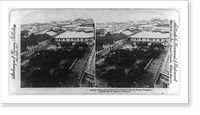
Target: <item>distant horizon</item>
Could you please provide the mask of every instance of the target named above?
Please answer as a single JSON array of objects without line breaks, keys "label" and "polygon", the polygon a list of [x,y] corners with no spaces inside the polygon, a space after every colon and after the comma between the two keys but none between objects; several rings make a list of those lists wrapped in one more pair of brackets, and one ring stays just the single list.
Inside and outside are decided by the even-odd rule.
[{"label": "distant horizon", "polygon": [[[50,23],[54,21],[58,22],[59,21],[64,22],[62,21],[72,20],[76,20],[74,19],[68,19],[66,20],[53,20],[49,22],[45,22],[41,23],[42,22],[36,22],[23,24],[22,25],[33,24],[40,23],[38,24]],[[126,21],[119,21],[117,22],[117,21],[103,22],[96,22],[98,23],[121,23],[131,21],[145,21],[147,20],[128,20]],[[165,19],[159,19],[161,20],[167,20]],[[158,19],[159,18],[152,18],[154,19]],[[151,20],[153,19],[149,19],[148,21]],[[90,18],[85,18],[88,19]],[[80,16],[80,18],[81,18],[81,17]],[[83,19],[84,19],[84,18],[83,17]]]},{"label": "distant horizon", "polygon": [[177,10],[167,9],[169,10],[151,9],[78,9],[58,10],[54,9],[56,10],[28,10],[22,21],[22,26],[23,24],[42,23],[49,23],[52,21],[60,21],[73,20],[76,18],[93,19],[94,23],[104,23],[115,22],[119,22],[136,21],[149,20],[153,19],[158,18],[162,20],[167,19],[172,19],[177,20],[177,17],[175,17],[178,12]]},{"label": "distant horizon", "polygon": [[[50,23],[54,21],[56,22],[60,21],[63,22],[69,20],[75,20],[76,18],[72,19],[68,19],[64,20],[52,20],[48,22],[38,22],[26,23],[22,23],[22,25],[30,24],[41,23],[41,24],[46,23]],[[84,20],[89,19],[93,19],[91,18],[83,18]],[[79,18],[81,18],[80,16]]]}]

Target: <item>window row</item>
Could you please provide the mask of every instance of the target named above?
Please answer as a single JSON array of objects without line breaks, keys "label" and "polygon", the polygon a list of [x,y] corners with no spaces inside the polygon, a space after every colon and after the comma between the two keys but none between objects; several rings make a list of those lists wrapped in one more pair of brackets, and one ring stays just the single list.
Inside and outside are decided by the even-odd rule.
[{"label": "window row", "polygon": [[91,39],[89,38],[83,38],[85,39],[81,38],[69,38],[71,39],[65,38],[56,38],[55,41],[89,41]]},{"label": "window row", "polygon": [[168,40],[164,38],[165,39],[157,38],[131,38],[131,41],[155,41],[166,42]]}]

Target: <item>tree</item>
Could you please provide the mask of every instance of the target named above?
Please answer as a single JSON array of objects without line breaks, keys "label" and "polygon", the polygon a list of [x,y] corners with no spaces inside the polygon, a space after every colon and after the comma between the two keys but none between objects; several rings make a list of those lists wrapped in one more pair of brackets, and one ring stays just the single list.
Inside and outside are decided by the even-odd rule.
[{"label": "tree", "polygon": [[64,68],[69,69],[72,64],[73,61],[69,59],[63,64]]},{"label": "tree", "polygon": [[58,86],[59,84],[60,86],[60,82],[62,82],[66,80],[69,80],[70,78],[69,74],[70,74],[73,72],[69,69],[57,69],[53,72],[53,76],[52,83]]},{"label": "tree", "polygon": [[147,42],[144,43],[142,42],[138,43],[137,42],[137,46],[143,48],[148,46]]},{"label": "tree", "polygon": [[137,78],[142,76],[143,75],[147,73],[147,71],[143,69],[138,69],[134,68],[128,71],[128,75],[132,76],[136,76]]},{"label": "tree", "polygon": [[44,68],[38,68],[38,69],[34,71],[25,78],[27,80],[31,82],[34,88],[35,87],[48,87],[49,82],[50,84],[51,78],[52,77],[48,69]]},{"label": "tree", "polygon": [[90,47],[85,43],[81,43],[80,46],[81,47],[84,49],[86,49]]},{"label": "tree", "polygon": [[112,34],[109,32],[107,32],[106,36],[110,36]]},{"label": "tree", "polygon": [[88,49],[90,47],[85,43],[76,43],[78,44],[74,45],[74,48],[79,49]]},{"label": "tree", "polygon": [[160,49],[158,50],[164,49],[165,46],[161,43],[154,43],[149,46],[150,48],[151,49],[155,49],[153,50],[158,49]]},{"label": "tree", "polygon": [[121,58],[121,60],[119,61],[120,62],[116,64],[119,66],[125,67],[129,67],[133,66],[133,65],[136,61],[137,60],[133,58],[123,57],[125,58]]},{"label": "tree", "polygon": [[159,50],[164,49],[165,46],[163,44],[159,43],[157,45],[158,49],[161,49]]},{"label": "tree", "polygon": [[58,65],[61,61],[61,59],[57,58],[45,58],[43,64],[43,66],[45,66],[49,68],[54,68],[58,66]]},{"label": "tree", "polygon": [[124,71],[124,69],[118,68],[116,69],[114,69],[108,70],[107,74],[107,78],[106,79],[108,83],[109,86],[116,86],[116,82],[119,86],[119,84],[122,84],[126,77],[126,75]]},{"label": "tree", "polygon": [[111,55],[106,57],[105,59],[105,63],[108,63],[109,65],[113,65],[117,63],[119,61],[119,57],[115,54],[111,54]]},{"label": "tree", "polygon": [[72,43],[62,43],[61,45],[65,48],[69,48],[72,47]]}]

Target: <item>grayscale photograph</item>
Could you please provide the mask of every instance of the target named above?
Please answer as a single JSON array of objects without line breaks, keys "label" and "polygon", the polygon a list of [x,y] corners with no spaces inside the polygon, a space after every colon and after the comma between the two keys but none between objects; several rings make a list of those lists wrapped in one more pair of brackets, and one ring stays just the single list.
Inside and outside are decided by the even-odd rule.
[{"label": "grayscale photograph", "polygon": [[175,10],[165,10],[155,9],[151,10],[141,9],[105,9],[101,11],[101,18],[95,21],[96,23],[96,69],[97,87],[130,88],[169,88],[169,69],[170,64],[169,59],[170,54],[169,50],[170,42],[170,17],[178,16],[178,12]]},{"label": "grayscale photograph", "polygon": [[94,67],[95,63],[94,59],[95,53],[94,20],[86,14],[80,10],[36,10],[28,14],[22,19],[21,30],[21,88],[32,87],[94,87],[95,82],[94,73],[95,72]]},{"label": "grayscale photograph", "polygon": [[179,9],[161,9],[129,8],[90,8],[80,9],[82,8],[70,9],[19,9],[11,11],[10,18],[11,22],[10,27],[11,36],[10,45],[11,52],[10,61],[11,75],[13,79],[12,87],[18,86],[22,93],[28,91],[41,93],[50,90],[64,92],[68,94],[116,94],[132,94],[140,92],[151,94],[155,93],[162,94],[166,92],[169,94],[173,89],[178,90],[179,84],[179,73],[178,69],[179,61]]},{"label": "grayscale photograph", "polygon": [[1,88],[0,99],[7,103],[34,103],[79,104],[83,103],[87,104],[101,104],[105,103],[118,104],[146,104],[150,103],[157,104],[184,103],[189,102],[190,98],[191,59],[191,28],[190,22],[191,12],[188,0],[174,1],[124,1],[119,1],[15,1],[9,2],[3,1],[0,5],[0,17],[2,17],[0,21],[1,51],[2,55],[1,60],[0,82]]}]

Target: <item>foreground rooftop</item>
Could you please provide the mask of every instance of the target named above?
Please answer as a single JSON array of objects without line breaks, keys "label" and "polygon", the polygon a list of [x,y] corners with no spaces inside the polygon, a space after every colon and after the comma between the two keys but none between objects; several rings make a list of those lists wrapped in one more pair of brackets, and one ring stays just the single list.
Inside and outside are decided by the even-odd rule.
[{"label": "foreground rooftop", "polygon": [[87,38],[94,37],[94,33],[90,32],[92,33],[79,32],[73,31],[67,31],[55,37],[56,38]]},{"label": "foreground rooftop", "polygon": [[143,31],[139,33],[131,36],[133,38],[169,38],[169,33],[163,33],[157,32],[153,32],[149,31],[151,32],[147,31]]}]

